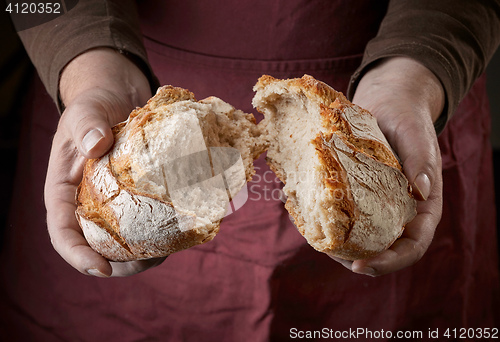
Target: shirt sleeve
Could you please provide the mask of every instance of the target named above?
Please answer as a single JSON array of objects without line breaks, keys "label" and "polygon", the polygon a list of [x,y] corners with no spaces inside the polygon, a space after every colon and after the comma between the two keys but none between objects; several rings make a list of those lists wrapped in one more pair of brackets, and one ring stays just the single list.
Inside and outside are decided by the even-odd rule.
[{"label": "shirt sleeve", "polygon": [[347,95],[352,99],[356,86],[363,75],[376,61],[386,57],[407,56],[419,61],[437,76],[444,88],[446,99],[445,109],[435,124],[436,132],[441,132],[459,104],[474,82],[485,70],[488,63],[498,46],[500,39],[500,2],[496,0],[392,0],[389,4],[388,10],[376,37],[370,41],[366,47],[362,64],[352,76]]},{"label": "shirt sleeve", "polygon": [[63,106],[59,100],[59,78],[62,70],[75,57],[90,49],[101,47],[111,47],[124,54],[136,64],[144,73],[150,82],[152,93],[155,93],[158,86],[158,82],[148,62],[147,55],[142,40],[135,1],[129,0],[84,0],[79,2],[64,14],[54,19],[40,25],[20,31],[19,35],[27,52],[48,92],[57,104],[61,112]]}]

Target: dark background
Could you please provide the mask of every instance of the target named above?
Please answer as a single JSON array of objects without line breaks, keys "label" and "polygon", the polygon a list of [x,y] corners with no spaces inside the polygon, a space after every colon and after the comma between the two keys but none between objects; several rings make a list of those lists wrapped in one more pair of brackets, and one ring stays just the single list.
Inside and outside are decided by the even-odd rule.
[{"label": "dark background", "polygon": [[[500,213],[500,49],[497,50],[487,68],[487,84],[488,94],[490,102],[492,126],[491,135],[491,141],[493,149],[494,176],[495,178],[495,190],[497,214],[497,236],[498,246],[500,246],[500,221],[498,213]],[[499,262],[500,260],[500,253],[499,255]]]},{"label": "dark background", "polygon": [[[0,53],[0,158],[1,162],[0,173],[0,250],[3,241],[2,237],[6,226],[6,218],[9,207],[15,170],[21,120],[20,109],[29,83],[34,74],[34,71],[19,40],[8,15],[3,8],[0,8],[0,40],[1,44]],[[496,198],[500,198],[500,51],[497,51],[487,69],[487,82],[491,108],[492,122],[491,140],[493,149],[495,176],[495,186]],[[44,173],[47,170],[39,170]],[[496,207],[499,208],[499,200]],[[5,2],[0,2],[2,6]]]},{"label": "dark background", "polygon": [[[495,192],[497,200],[497,213],[500,213],[500,50],[497,50],[487,68],[487,82],[488,94],[490,102],[492,126],[491,137],[491,141],[493,149],[495,180]],[[497,239],[500,246],[500,221],[497,216],[497,229],[498,235]]]}]

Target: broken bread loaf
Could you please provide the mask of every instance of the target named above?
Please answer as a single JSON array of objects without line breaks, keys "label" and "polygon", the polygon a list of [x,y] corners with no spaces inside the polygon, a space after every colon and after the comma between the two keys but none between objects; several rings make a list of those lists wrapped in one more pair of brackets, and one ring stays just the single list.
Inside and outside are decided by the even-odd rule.
[{"label": "broken bread loaf", "polygon": [[279,80],[269,76],[262,76],[254,87],[255,95],[252,103],[265,117],[263,122],[270,145],[267,154],[268,163],[285,185],[283,191],[287,197],[286,206],[300,232],[311,246],[317,250],[344,259],[353,260],[371,257],[388,248],[402,233],[405,225],[416,216],[416,201],[412,196],[409,184],[403,173],[399,162],[378,126],[375,118],[367,111],[351,103],[340,93],[309,75],[297,79]]},{"label": "broken bread loaf", "polygon": [[161,257],[211,240],[217,233],[230,201],[253,175],[253,161],[266,149],[253,115],[244,113],[214,96],[197,102],[193,94],[185,89],[166,86],[159,89],[143,108],[138,108],[131,113],[128,120],[113,127],[115,143],[110,152],[101,158],[87,161],[82,181],[77,190],[77,206],[76,215],[85,237],[92,248],[109,260],[124,261]]}]

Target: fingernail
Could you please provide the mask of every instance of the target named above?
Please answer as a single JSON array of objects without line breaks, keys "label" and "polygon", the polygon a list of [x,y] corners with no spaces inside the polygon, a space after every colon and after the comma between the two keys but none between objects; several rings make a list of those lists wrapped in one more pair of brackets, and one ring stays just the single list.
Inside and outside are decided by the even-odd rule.
[{"label": "fingernail", "polygon": [[82,141],[82,149],[83,147],[85,153],[87,153],[95,147],[104,137],[101,132],[97,129],[93,129],[87,133],[84,137]]},{"label": "fingernail", "polygon": [[372,267],[359,265],[358,263],[354,262],[352,268],[352,270],[354,273],[367,275],[371,276],[375,276],[376,272],[377,271],[373,268]]},{"label": "fingernail", "polygon": [[429,177],[424,173],[420,173],[416,178],[413,185],[418,194],[419,194],[424,201],[427,200],[431,190],[431,183]]},{"label": "fingernail", "polygon": [[88,269],[87,272],[88,274],[96,277],[107,278],[108,278],[108,276],[102,273],[97,269]]}]

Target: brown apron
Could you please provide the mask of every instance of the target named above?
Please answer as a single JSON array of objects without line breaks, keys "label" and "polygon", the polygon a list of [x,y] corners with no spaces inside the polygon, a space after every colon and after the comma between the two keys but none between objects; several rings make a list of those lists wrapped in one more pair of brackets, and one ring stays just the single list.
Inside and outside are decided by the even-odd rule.
[{"label": "brown apron", "polygon": [[[439,139],[443,153],[444,197],[443,218],[431,247],[419,263],[400,272],[377,278],[356,275],[309,247],[291,223],[280,199],[280,184],[261,158],[256,163],[257,174],[248,185],[249,199],[242,208],[224,219],[219,235],[211,242],[171,256],[159,267],[131,277],[105,280],[81,275],[64,262],[52,248],[46,231],[43,198],[43,184],[51,140],[58,118],[55,108],[37,80],[27,109],[16,190],[1,266],[0,334],[19,340],[52,341],[251,341],[286,340],[302,331],[327,329],[336,332],[364,329],[368,332],[407,330],[427,332],[431,329],[495,327],[493,309],[499,306],[499,294],[491,156],[488,140],[489,117],[484,78],[476,83]],[[375,35],[387,5],[386,1],[309,1],[305,0],[220,2],[187,0],[183,1],[140,1],[139,6],[145,42],[151,63],[162,84],[172,84],[190,89],[200,99],[213,94],[247,112],[255,112],[251,106],[252,88],[259,76],[266,74],[281,78],[299,77],[307,73],[345,92],[349,77],[359,64],[365,43]]]}]

